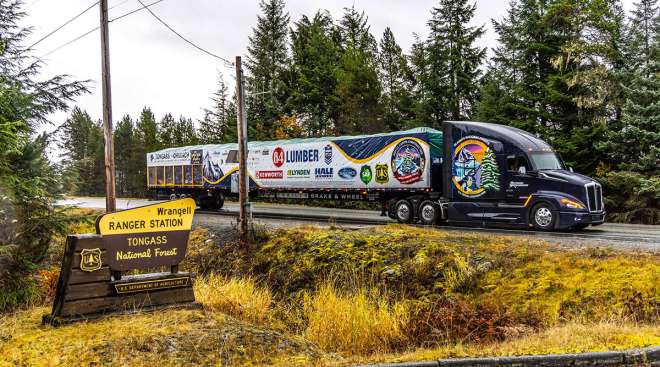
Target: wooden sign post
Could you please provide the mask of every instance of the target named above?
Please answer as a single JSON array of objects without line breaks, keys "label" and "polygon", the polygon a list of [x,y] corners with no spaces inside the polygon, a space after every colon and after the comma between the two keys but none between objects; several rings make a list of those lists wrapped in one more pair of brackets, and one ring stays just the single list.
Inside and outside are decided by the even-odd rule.
[{"label": "wooden sign post", "polygon": [[[195,200],[188,198],[102,215],[97,220],[97,234],[68,236],[55,298],[51,314],[43,316],[43,323],[53,325],[86,319],[106,313],[148,309],[166,305],[194,302],[193,284],[194,274],[178,272],[178,265],[185,257],[195,206]],[[122,272],[166,266],[170,271],[125,276]]]}]

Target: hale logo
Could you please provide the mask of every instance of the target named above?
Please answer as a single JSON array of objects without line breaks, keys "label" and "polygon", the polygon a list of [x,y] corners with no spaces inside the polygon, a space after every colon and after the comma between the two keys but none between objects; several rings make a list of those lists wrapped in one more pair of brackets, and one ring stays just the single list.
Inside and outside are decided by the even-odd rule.
[{"label": "hale logo", "polygon": [[333,178],[333,169],[334,168],[331,167],[327,168],[315,168],[314,173],[315,171],[315,177],[318,178]]},{"label": "hale logo", "polygon": [[376,164],[375,166],[375,170],[376,182],[380,184],[384,184],[388,182],[389,180],[388,165],[386,164]]},{"label": "hale logo", "polygon": [[276,167],[281,167],[284,163],[285,158],[284,151],[281,147],[276,147],[273,151],[272,158],[273,162]]},{"label": "hale logo", "polygon": [[101,248],[96,248],[94,249],[83,249],[81,252],[81,258],[80,269],[87,272],[92,272],[101,269],[102,265],[101,256]]},{"label": "hale logo", "polygon": [[371,182],[372,178],[372,171],[370,167],[371,166],[365,165],[361,167],[360,177],[362,181],[365,185],[367,185]]},{"label": "hale logo", "polygon": [[330,145],[326,145],[324,149],[324,158],[326,165],[330,165],[332,162],[332,154],[333,156],[332,146]]}]

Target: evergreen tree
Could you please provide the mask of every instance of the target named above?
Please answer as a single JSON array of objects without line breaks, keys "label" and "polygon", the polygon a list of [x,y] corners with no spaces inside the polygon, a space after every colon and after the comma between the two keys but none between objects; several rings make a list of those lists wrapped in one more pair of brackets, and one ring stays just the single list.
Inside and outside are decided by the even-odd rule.
[{"label": "evergreen tree", "polygon": [[530,132],[539,134],[557,148],[566,159],[568,164],[585,173],[592,173],[601,161],[601,155],[593,153],[594,141],[602,140],[606,125],[617,121],[622,100],[619,84],[619,72],[622,66],[623,20],[620,4],[617,0],[598,2],[588,1],[558,0],[543,2],[532,0],[521,0],[511,3],[506,19],[494,23],[501,45],[496,49],[489,75],[481,89],[481,101],[478,107],[479,117],[511,124]]},{"label": "evergreen tree", "polygon": [[336,93],[339,103],[339,115],[335,125],[335,133],[339,135],[358,133],[373,133],[383,129],[380,118],[380,84],[378,79],[376,53],[377,49],[376,41],[370,32],[365,13],[360,13],[353,7],[347,8],[338,28],[341,39],[341,55],[337,75],[337,86]]},{"label": "evergreen tree", "polygon": [[338,116],[338,98],[336,94],[338,61],[340,56],[338,43],[334,34],[334,26],[333,21],[328,12],[318,11],[311,20],[306,15],[295,24],[291,36],[293,85],[292,90],[291,103],[293,111],[300,120],[306,135],[311,136],[330,135]]},{"label": "evergreen tree", "polygon": [[174,126],[173,143],[174,147],[178,147],[198,144],[199,142],[192,119],[181,116]]},{"label": "evergreen tree", "polygon": [[150,108],[144,106],[136,125],[136,134],[141,147],[146,151],[153,151],[161,149],[158,137],[159,135],[158,128],[155,117]]},{"label": "evergreen tree", "polygon": [[491,148],[487,148],[483,159],[481,163],[482,167],[481,176],[482,187],[487,190],[498,191],[500,190],[499,179],[500,171],[493,152]]},{"label": "evergreen tree", "polygon": [[625,87],[628,98],[623,110],[622,129],[608,131],[607,138],[603,147],[613,162],[618,162],[618,167],[625,170],[641,173],[647,177],[660,175],[660,67],[660,63],[657,62],[649,66],[650,72],[649,77],[645,77],[645,72],[636,73],[630,87]]},{"label": "evergreen tree", "polygon": [[158,140],[160,148],[170,148],[177,147],[175,136],[177,133],[177,124],[174,119],[171,113],[167,113],[161,120],[158,126]]},{"label": "evergreen tree", "polygon": [[640,0],[635,6],[629,24],[629,40],[627,50],[627,60],[630,69],[642,71],[644,77],[649,78],[652,71],[654,61],[660,61],[660,56],[655,51],[658,47],[657,42],[660,14],[658,14],[658,9],[657,0]]},{"label": "evergreen tree", "polygon": [[116,125],[114,133],[115,170],[116,182],[116,190],[118,195],[123,196],[128,196],[133,193],[129,178],[132,174],[131,160],[134,153],[135,146],[133,121],[129,115],[125,115]]},{"label": "evergreen tree", "polygon": [[230,120],[231,112],[229,107],[233,107],[228,99],[228,88],[225,82],[222,74],[219,74],[218,81],[218,88],[211,98],[213,106],[209,109],[204,109],[204,119],[200,121],[199,136],[200,143],[205,144],[217,144],[222,142],[224,138],[224,132],[228,129],[230,125],[236,126],[236,120]]},{"label": "evergreen tree", "polygon": [[404,120],[409,114],[407,107],[409,106],[410,96],[405,84],[408,66],[407,61],[390,28],[387,27],[380,42],[378,58],[380,84],[382,88],[381,104],[384,111],[383,119],[385,127],[388,131],[394,131],[402,129],[404,124]]},{"label": "evergreen tree", "polygon": [[223,128],[221,133],[222,139],[221,143],[236,143],[238,140],[238,135],[237,128],[238,130],[237,121],[237,100],[235,92],[231,100],[228,105],[227,110],[227,124]]},{"label": "evergreen tree", "polygon": [[72,193],[77,195],[92,196],[103,193],[104,183],[104,149],[103,132],[100,122],[94,122],[87,112],[81,110],[76,106],[72,111],[71,116],[62,124],[58,130],[60,136],[59,147],[63,152],[64,164],[73,168],[71,171],[75,176],[79,182],[77,186],[77,191]]},{"label": "evergreen tree", "polygon": [[429,126],[439,128],[443,118],[438,115],[433,113],[434,104],[430,100],[431,92],[425,87],[429,84],[430,74],[429,61],[427,49],[425,42],[415,33],[415,41],[412,46],[410,54],[408,57],[409,68],[406,79],[406,85],[412,96],[409,108],[412,110],[412,115],[408,124],[411,127]]},{"label": "evergreen tree", "polygon": [[471,27],[467,25],[473,19],[477,4],[472,5],[468,4],[468,0],[439,0],[439,6],[432,10],[432,18],[428,23],[430,34],[427,43],[429,77],[425,87],[430,92],[429,106],[433,118],[432,123],[436,126],[440,126],[440,121],[446,118],[454,120],[469,119],[478,96],[480,69],[486,50],[473,45],[477,39],[483,35],[484,27]]},{"label": "evergreen tree", "polygon": [[39,292],[34,289],[34,279],[30,274],[45,257],[54,235],[64,233],[64,219],[61,211],[54,207],[59,187],[54,169],[44,154],[48,141],[46,135],[35,136],[37,128],[48,120],[49,115],[55,112],[67,110],[67,105],[77,96],[87,91],[85,83],[69,81],[67,77],[59,75],[52,77],[42,74],[43,60],[34,58],[31,54],[32,50],[22,45],[32,29],[25,25],[22,1],[0,0],[0,312],[37,301]]},{"label": "evergreen tree", "polygon": [[260,0],[260,6],[262,14],[258,16],[257,24],[249,38],[247,68],[249,73],[247,87],[248,122],[251,135],[260,140],[271,138],[273,131],[273,125],[285,111],[283,111],[289,96],[286,80],[288,60],[287,44],[288,38],[289,16],[284,9],[285,5],[283,0]]},{"label": "evergreen tree", "polygon": [[130,186],[136,190],[138,195],[144,195],[146,192],[145,182],[146,184],[146,153],[158,150],[162,148],[159,139],[159,132],[155,117],[150,108],[144,107],[136,124],[135,133],[135,138],[136,144],[131,161],[132,172]]}]

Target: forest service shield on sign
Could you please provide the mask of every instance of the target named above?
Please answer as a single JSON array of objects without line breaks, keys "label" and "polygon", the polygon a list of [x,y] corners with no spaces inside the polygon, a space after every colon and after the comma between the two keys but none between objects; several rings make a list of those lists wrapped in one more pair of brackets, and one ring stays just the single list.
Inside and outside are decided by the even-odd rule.
[{"label": "forest service shield on sign", "polygon": [[102,254],[100,248],[93,249],[83,249],[81,252],[81,258],[80,269],[87,272],[92,272],[101,269],[102,265],[101,256]]}]

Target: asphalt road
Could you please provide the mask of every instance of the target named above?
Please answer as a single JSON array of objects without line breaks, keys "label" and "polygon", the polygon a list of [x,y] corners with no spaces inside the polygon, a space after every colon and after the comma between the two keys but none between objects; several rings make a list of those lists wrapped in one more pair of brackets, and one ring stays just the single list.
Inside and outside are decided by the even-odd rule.
[{"label": "asphalt road", "polygon": [[[469,227],[443,226],[437,227],[445,230],[490,233],[505,235],[522,236],[547,240],[565,245],[576,245],[605,246],[631,250],[640,250],[660,252],[660,226],[608,223],[595,227],[590,227],[582,231],[560,232],[541,232],[528,230],[489,229]],[[271,227],[287,226],[304,224],[337,225],[354,228],[386,224],[396,222],[387,217],[381,217],[377,211],[324,208],[293,205],[288,205],[252,203],[252,217],[258,222]],[[238,204],[227,202],[222,210],[218,212],[203,211],[198,210],[195,216],[195,225],[215,227],[231,226],[234,222],[238,211]],[[58,202],[62,205],[73,205],[86,208],[105,208],[104,198],[74,198]],[[143,199],[117,199],[117,209],[127,209],[151,204],[155,202]]]}]

